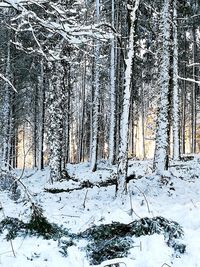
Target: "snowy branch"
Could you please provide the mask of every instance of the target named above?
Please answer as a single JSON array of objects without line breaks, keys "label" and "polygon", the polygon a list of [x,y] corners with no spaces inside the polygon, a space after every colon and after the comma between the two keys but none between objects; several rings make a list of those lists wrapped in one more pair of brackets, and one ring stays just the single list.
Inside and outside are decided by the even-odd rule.
[{"label": "snowy branch", "polygon": [[0,3],[0,8],[10,8],[12,7],[18,10],[21,10],[23,6],[25,6],[33,4],[39,5],[42,4],[50,2],[46,0],[35,0],[37,1],[31,0],[6,0],[1,2]]},{"label": "snowy branch", "polygon": [[200,66],[200,63],[194,63],[187,65],[187,67],[193,67]]},{"label": "snowy branch", "polygon": [[2,79],[10,85],[15,92],[17,92],[17,91],[13,84],[4,76],[0,73],[0,78]]},{"label": "snowy branch", "polygon": [[196,83],[200,85],[200,81],[195,80],[190,78],[186,78],[178,76],[178,80],[179,79],[190,82]]}]

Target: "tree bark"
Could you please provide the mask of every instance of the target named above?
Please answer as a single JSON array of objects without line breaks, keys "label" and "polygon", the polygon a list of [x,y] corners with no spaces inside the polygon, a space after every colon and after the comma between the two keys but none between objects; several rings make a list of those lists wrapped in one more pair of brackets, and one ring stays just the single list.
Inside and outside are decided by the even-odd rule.
[{"label": "tree bark", "polygon": [[180,124],[179,117],[180,119],[179,112],[179,97],[178,78],[178,45],[177,26],[177,2],[178,1],[174,0],[173,5],[173,159],[175,160],[179,160],[180,156],[180,133],[179,129]]},{"label": "tree bark", "polygon": [[158,111],[157,120],[156,143],[155,147],[154,162],[153,167],[154,171],[161,174],[164,170],[168,169],[169,137],[169,110],[170,106],[169,99],[169,85],[170,55],[169,50],[170,42],[169,44],[170,36],[170,22],[169,24],[170,16],[170,4],[169,0],[164,0],[163,6],[161,23],[162,41],[161,59],[160,68],[160,77],[159,79],[160,95]]},{"label": "tree bark", "polygon": [[134,46],[134,39],[135,27],[136,13],[139,6],[139,0],[136,0],[134,6],[128,4],[128,8],[130,19],[128,49],[127,58],[126,60],[125,79],[124,91],[123,108],[120,123],[120,144],[119,148],[118,171],[118,180],[117,178],[118,188],[117,195],[120,197],[127,193],[127,186],[126,179],[127,175],[128,159],[128,149],[129,127],[129,115],[130,111],[131,89],[131,79],[133,68]]},{"label": "tree bark", "polygon": [[[110,69],[110,112],[110,120],[109,139],[109,163],[112,165],[114,162],[115,156],[114,158],[115,153],[114,152],[115,148],[115,144],[114,140],[115,136],[115,129],[116,121],[115,123],[116,118],[115,113],[116,108],[115,105],[115,98],[116,100],[115,93],[115,42],[114,35],[111,42],[111,50]],[[114,28],[115,9],[115,5],[114,0],[112,0],[112,27]]]},{"label": "tree bark", "polygon": [[[94,83],[95,92],[94,90],[93,112],[93,121],[92,130],[93,128],[92,137],[92,142],[91,161],[91,169],[94,173],[96,171],[97,167],[97,161],[98,141],[98,125],[99,105],[99,96],[100,92],[99,90],[100,86],[99,81],[99,68],[100,60],[99,62],[100,50],[100,42],[97,38],[95,46],[95,65],[94,76],[95,74]],[[100,9],[99,4],[100,6],[99,0],[96,0],[96,23],[99,23],[100,14],[99,13]]]}]

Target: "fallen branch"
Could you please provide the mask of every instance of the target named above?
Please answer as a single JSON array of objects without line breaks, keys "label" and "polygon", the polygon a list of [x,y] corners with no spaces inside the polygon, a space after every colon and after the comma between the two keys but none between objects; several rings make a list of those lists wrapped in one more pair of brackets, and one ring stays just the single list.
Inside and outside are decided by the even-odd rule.
[{"label": "fallen branch", "polygon": [[[97,187],[106,187],[114,185],[116,186],[117,185],[117,181],[116,177],[111,178],[113,179],[109,179],[107,180],[94,183],[93,183],[88,180],[82,182],[77,185],[77,187],[73,188],[65,188],[67,189],[61,188],[44,188],[44,191],[50,193],[55,193],[53,194],[66,192],[68,193],[77,190],[82,190],[84,188],[92,188],[96,186]],[[127,177],[127,184],[130,180],[137,179],[136,175],[134,174]],[[77,182],[78,180],[71,179]],[[138,178],[142,178],[139,176]]]}]

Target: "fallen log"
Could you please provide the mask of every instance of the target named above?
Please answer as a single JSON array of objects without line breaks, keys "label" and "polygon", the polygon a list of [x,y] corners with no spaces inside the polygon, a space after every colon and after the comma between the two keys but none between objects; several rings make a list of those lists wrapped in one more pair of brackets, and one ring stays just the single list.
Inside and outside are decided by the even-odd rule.
[{"label": "fallen log", "polygon": [[[86,180],[78,184],[77,187],[71,188],[65,188],[67,189],[61,188],[44,188],[44,191],[50,193],[54,193],[54,194],[58,193],[69,192],[67,193],[77,190],[81,190],[85,188],[92,188],[96,186],[97,187],[105,187],[115,185],[116,187],[117,183],[117,178],[118,177],[114,176],[113,177],[107,180],[94,183],[93,183],[88,180]],[[141,178],[141,176],[137,177],[135,176],[137,175],[133,174],[126,177],[128,178],[126,180],[128,184],[130,180]]]}]

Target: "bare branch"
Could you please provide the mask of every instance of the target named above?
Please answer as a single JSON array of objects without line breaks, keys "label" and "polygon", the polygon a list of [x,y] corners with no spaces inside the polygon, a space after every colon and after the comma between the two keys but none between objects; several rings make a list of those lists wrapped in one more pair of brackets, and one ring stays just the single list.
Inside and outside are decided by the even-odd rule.
[{"label": "bare branch", "polygon": [[200,66],[200,63],[194,63],[187,65],[187,67],[193,67]]},{"label": "bare branch", "polygon": [[196,83],[200,85],[200,81],[194,80],[196,79],[186,78],[178,76],[178,80],[179,79],[190,82]]},{"label": "bare branch", "polygon": [[0,78],[2,79],[11,86],[13,90],[17,93],[17,91],[13,84],[3,75],[0,73]]}]

